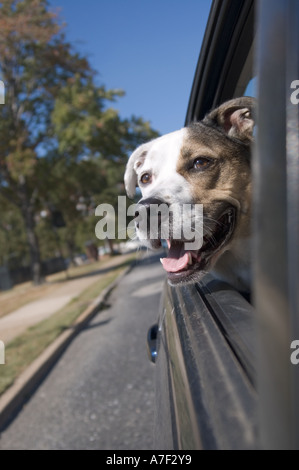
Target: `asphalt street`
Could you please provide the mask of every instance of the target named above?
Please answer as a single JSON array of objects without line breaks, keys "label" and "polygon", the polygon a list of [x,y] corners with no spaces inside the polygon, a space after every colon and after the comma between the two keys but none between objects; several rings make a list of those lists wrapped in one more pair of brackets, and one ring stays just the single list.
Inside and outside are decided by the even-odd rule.
[{"label": "asphalt street", "polygon": [[125,276],[111,294],[104,309],[98,313],[82,332],[76,337],[46,378],[7,429],[2,432],[0,439],[0,449],[65,450],[93,449],[114,450],[132,450],[153,449],[153,433],[155,405],[154,384],[155,366],[149,362],[146,350],[146,337],[148,328],[157,321],[161,291],[165,276],[159,261],[159,256],[149,256]]}]

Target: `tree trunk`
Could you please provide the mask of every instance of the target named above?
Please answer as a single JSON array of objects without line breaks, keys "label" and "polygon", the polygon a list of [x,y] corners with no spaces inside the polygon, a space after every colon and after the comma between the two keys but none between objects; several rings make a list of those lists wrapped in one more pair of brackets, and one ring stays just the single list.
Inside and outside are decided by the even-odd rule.
[{"label": "tree trunk", "polygon": [[77,265],[75,261],[75,244],[74,240],[69,238],[66,241],[67,246],[70,260],[70,264],[73,266],[77,266]]},{"label": "tree trunk", "polygon": [[113,241],[107,237],[105,241],[106,247],[108,248],[110,256],[116,255],[115,254],[115,253],[113,245]]},{"label": "tree trunk", "polygon": [[39,246],[38,239],[35,232],[35,224],[33,208],[26,204],[22,208],[22,214],[24,219],[28,243],[30,252],[31,264],[32,277],[34,285],[39,285],[43,282],[42,269],[40,257],[40,251]]}]

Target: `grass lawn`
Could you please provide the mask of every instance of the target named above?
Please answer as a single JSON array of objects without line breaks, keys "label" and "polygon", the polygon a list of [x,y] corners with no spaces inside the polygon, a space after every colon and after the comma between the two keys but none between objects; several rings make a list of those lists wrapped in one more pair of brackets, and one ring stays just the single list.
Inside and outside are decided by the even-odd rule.
[{"label": "grass lawn", "polygon": [[[84,291],[81,295],[74,299],[62,309],[47,319],[35,325],[9,343],[6,347],[5,352],[5,364],[0,367],[0,394],[2,394],[29,365],[65,330],[71,326],[79,316],[102,291],[111,283],[136,259],[136,255],[134,254],[129,257],[115,269],[108,272]],[[97,270],[100,264],[97,263]]]},{"label": "grass lawn", "polygon": [[47,276],[45,283],[39,286],[33,286],[31,281],[17,285],[8,291],[0,292],[0,318],[25,305],[30,302],[37,300],[43,296],[51,293],[61,286],[61,283],[68,280],[94,272],[103,268],[113,259],[126,259],[125,255],[112,258],[108,256],[103,257],[100,261],[86,264],[80,266],[72,267],[65,271]]}]

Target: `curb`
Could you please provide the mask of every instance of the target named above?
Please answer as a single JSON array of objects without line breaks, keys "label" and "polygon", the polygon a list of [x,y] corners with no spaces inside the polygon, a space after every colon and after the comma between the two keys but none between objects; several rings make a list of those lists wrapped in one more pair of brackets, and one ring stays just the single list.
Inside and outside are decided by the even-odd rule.
[{"label": "curb", "polygon": [[31,397],[32,393],[37,387],[74,338],[97,313],[99,309],[114,288],[131,270],[137,264],[134,260],[111,284],[106,287],[84,312],[82,312],[73,325],[57,337],[44,351],[40,356],[36,358],[28,368],[17,378],[13,384],[0,398],[0,430],[2,430],[7,426],[14,416],[21,408],[24,403]]}]

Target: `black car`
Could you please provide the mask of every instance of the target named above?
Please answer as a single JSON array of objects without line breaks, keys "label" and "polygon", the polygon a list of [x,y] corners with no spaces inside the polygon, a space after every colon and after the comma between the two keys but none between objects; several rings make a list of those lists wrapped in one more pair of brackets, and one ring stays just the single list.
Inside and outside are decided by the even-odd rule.
[{"label": "black car", "polygon": [[258,111],[253,166],[254,206],[252,262],[254,277],[250,298],[208,275],[198,284],[172,287],[165,283],[158,323],[149,332],[148,341],[150,353],[156,368],[156,449],[299,449],[299,366],[291,361],[293,342],[299,338],[299,106],[294,98],[296,83],[299,78],[299,2],[291,0],[256,1],[252,0],[214,0],[212,6],[196,71],[185,123],[202,119],[209,110],[229,99],[244,95],[258,96]]}]

